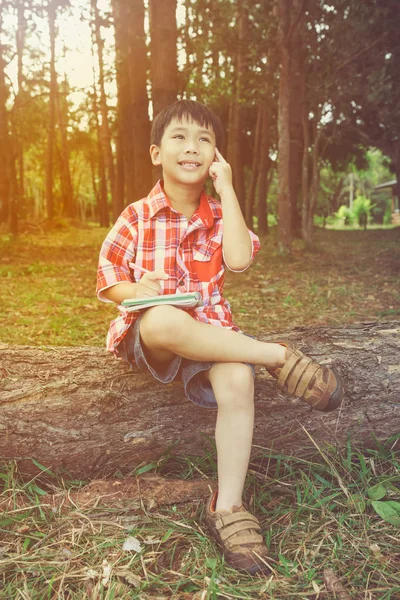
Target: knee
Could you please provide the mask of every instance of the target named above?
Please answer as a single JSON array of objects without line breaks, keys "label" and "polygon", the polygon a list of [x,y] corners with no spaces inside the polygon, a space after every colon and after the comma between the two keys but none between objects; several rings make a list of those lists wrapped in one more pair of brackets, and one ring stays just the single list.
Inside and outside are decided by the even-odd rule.
[{"label": "knee", "polygon": [[185,326],[185,319],[187,316],[184,312],[172,306],[167,305],[148,308],[142,318],[140,324],[140,333],[145,343],[149,343],[156,346],[167,347],[171,340],[177,340],[180,336],[184,334]]},{"label": "knee", "polygon": [[252,370],[248,365],[241,363],[227,364],[223,375],[215,386],[213,386],[218,406],[221,407],[231,407],[245,409],[253,408],[254,404],[254,380]]}]

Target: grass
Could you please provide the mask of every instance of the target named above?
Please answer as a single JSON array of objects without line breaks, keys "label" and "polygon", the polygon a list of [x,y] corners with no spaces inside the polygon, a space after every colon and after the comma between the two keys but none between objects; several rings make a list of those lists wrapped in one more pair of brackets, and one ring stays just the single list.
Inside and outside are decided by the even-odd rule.
[{"label": "grass", "polygon": [[[247,333],[256,334],[261,330],[276,330],[292,326],[341,324],[364,320],[387,320],[398,318],[400,314],[400,292],[398,281],[400,254],[400,228],[365,231],[345,231],[317,230],[315,249],[306,250],[302,241],[295,240],[291,259],[282,260],[276,249],[275,231],[262,242],[262,248],[251,269],[240,275],[228,273],[225,288],[226,297],[230,300],[236,322]],[[14,240],[5,235],[0,236],[0,340],[17,344],[40,345],[104,345],[107,323],[116,316],[116,308],[96,300],[94,292],[98,252],[107,230],[98,227],[83,229],[61,229],[55,232],[27,233]]]},{"label": "grass", "polygon": [[[237,573],[225,565],[215,545],[209,540],[202,525],[203,503],[195,502],[150,510],[101,506],[84,509],[53,510],[49,499],[54,492],[66,496],[86,482],[68,482],[48,473],[46,486],[39,480],[23,481],[14,462],[0,467],[0,599],[33,599],[104,600],[133,598],[142,600],[167,598],[202,600],[218,598],[248,598],[329,600],[346,598],[329,590],[328,571],[330,567],[340,579],[350,598],[357,600],[391,600],[400,599],[400,467],[399,436],[374,449],[358,449],[349,440],[346,451],[340,453],[333,448],[318,448],[319,458],[308,460],[272,453],[267,448],[254,447],[246,483],[246,499],[251,510],[259,517],[270,553],[271,574],[253,578]],[[291,260],[279,258],[274,232],[264,242],[253,268],[240,276],[228,274],[226,288],[238,324],[249,334],[299,325],[342,324],[363,320],[397,320],[400,313],[398,277],[400,228],[369,231],[317,231],[315,248],[306,249],[301,241],[295,241]],[[35,345],[104,345],[107,323],[115,316],[115,308],[99,303],[94,296],[97,253],[106,231],[100,228],[68,229],[25,233],[15,240],[0,234],[0,342]],[[165,458],[141,470],[190,481],[197,478],[216,481],[215,447],[204,457]],[[123,549],[128,537],[136,538],[141,543],[141,551]]]},{"label": "grass", "polygon": [[[49,509],[48,494],[52,489],[68,491],[68,483],[56,481],[45,491],[35,481],[25,482],[19,479],[15,465],[7,464],[0,475],[3,486],[0,501],[7,501],[9,509],[0,519],[1,542],[0,553],[0,597],[39,600],[46,598],[67,598],[72,600],[121,598],[160,599],[266,598],[277,600],[299,598],[320,599],[336,597],[327,592],[324,577],[330,567],[339,576],[350,598],[392,600],[400,597],[400,526],[381,518],[374,508],[372,498],[379,497],[382,504],[399,502],[400,496],[400,473],[399,454],[393,450],[400,436],[394,436],[386,445],[374,450],[362,451],[348,443],[346,452],[341,455],[332,448],[320,449],[320,460],[311,461],[269,453],[265,449],[255,448],[248,472],[246,498],[251,510],[259,517],[270,553],[271,575],[251,577],[240,574],[226,566],[201,525],[202,502],[161,508],[149,512],[101,507],[83,510],[71,509],[62,513]],[[214,480],[217,475],[211,453],[203,457],[187,457],[161,461],[158,473],[183,479],[198,477]],[[124,541],[132,537],[139,541],[141,550],[124,550]]]}]

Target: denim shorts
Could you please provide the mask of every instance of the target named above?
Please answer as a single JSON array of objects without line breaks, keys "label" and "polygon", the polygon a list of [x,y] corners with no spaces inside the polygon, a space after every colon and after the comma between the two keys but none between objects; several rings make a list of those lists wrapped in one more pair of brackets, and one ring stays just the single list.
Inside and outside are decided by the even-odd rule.
[{"label": "denim shorts", "polygon": [[[191,401],[200,406],[207,408],[217,408],[217,402],[211,385],[208,379],[204,376],[204,372],[208,371],[217,362],[211,361],[195,361],[183,358],[177,355],[168,363],[156,364],[153,360],[151,363],[146,355],[141,343],[140,332],[140,323],[143,312],[136,321],[129,329],[127,333],[116,349],[117,354],[130,365],[131,369],[135,365],[140,369],[144,371],[148,370],[153,376],[156,379],[162,383],[169,383],[180,379],[183,383],[184,389],[186,395]],[[255,374],[253,365],[246,363],[250,367],[254,378]]]}]

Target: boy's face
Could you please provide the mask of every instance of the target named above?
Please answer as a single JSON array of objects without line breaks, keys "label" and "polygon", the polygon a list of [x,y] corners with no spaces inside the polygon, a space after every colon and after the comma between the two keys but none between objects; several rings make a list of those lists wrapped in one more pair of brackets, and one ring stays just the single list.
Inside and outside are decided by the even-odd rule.
[{"label": "boy's face", "polygon": [[180,121],[174,118],[166,128],[162,137],[160,146],[151,145],[150,152],[153,164],[162,166],[164,180],[173,183],[186,183],[190,185],[203,185],[209,174],[209,169],[215,158],[216,139],[213,130],[205,127],[193,121],[184,118]]}]

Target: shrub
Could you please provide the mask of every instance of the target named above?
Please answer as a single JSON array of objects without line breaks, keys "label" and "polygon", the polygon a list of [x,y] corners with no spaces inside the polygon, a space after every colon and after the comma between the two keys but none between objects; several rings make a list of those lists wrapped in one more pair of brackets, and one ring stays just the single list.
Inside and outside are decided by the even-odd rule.
[{"label": "shrub", "polygon": [[371,200],[365,197],[360,195],[361,196],[357,196],[353,203],[352,210],[355,219],[357,220],[360,227],[362,226],[366,227],[368,220],[370,216],[371,209],[376,205],[371,205]]},{"label": "shrub", "polygon": [[335,216],[338,220],[342,220],[344,225],[347,226],[352,225],[354,221],[354,215],[353,213],[348,206],[345,205],[341,205],[335,215]]}]

